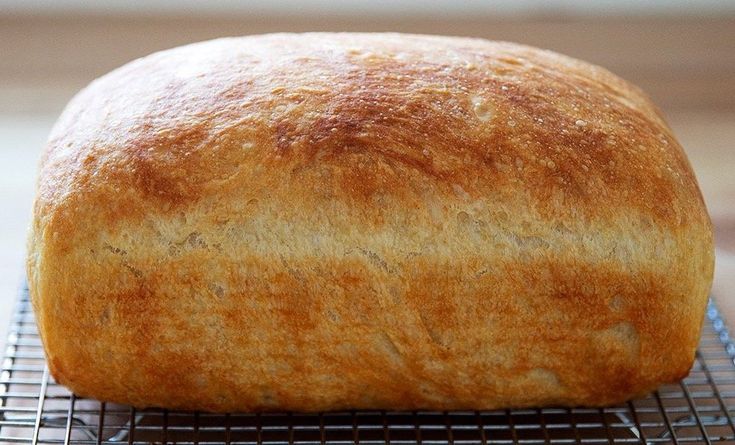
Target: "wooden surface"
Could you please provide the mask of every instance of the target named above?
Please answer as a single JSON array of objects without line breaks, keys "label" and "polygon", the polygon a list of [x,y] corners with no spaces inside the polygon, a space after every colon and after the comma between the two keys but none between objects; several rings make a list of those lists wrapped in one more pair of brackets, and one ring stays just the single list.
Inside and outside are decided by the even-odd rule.
[{"label": "wooden surface", "polygon": [[339,17],[308,19],[296,17],[180,17],[176,18],[3,16],[0,12],[0,182],[0,332],[4,332],[21,277],[26,230],[29,219],[37,157],[51,126],[64,104],[75,91],[95,77],[128,60],[162,48],[223,35],[237,35],[278,30],[397,30],[411,32],[470,35],[518,41],[561,51],[602,65],[643,87],[663,109],[692,162],[716,227],[717,249],[716,277],[713,294],[735,329],[735,50],[735,17],[680,20],[679,18],[643,19],[570,20],[547,18],[502,20],[485,17],[443,19],[422,17],[369,19]]}]

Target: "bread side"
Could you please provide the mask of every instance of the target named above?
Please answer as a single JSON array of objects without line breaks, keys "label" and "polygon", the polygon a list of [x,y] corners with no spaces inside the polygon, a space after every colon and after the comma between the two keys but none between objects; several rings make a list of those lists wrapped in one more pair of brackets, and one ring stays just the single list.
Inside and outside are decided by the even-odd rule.
[{"label": "bread side", "polygon": [[639,91],[604,70],[553,53],[511,44],[465,39],[385,34],[306,34],[217,40],[163,52],[135,61],[94,82],[71,102],[53,130],[42,163],[28,259],[29,285],[53,377],[81,395],[136,405],[209,410],[323,410],[349,408],[468,409],[548,405],[607,405],[685,376],[692,362],[713,271],[712,234],[706,210],[686,156],[654,106]]}]

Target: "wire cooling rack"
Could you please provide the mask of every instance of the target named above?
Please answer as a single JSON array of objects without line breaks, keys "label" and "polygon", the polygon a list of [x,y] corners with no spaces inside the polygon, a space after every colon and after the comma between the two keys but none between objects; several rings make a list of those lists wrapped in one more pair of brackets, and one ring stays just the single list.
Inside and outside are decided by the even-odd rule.
[{"label": "wire cooling rack", "polygon": [[306,445],[317,444],[341,445],[356,444],[435,445],[635,443],[639,444],[680,443],[735,443],[735,426],[732,415],[735,408],[735,347],[714,304],[710,303],[695,363],[688,377],[677,385],[666,385],[647,397],[618,406],[601,409],[583,408],[555,408],[467,412],[342,412],[315,414],[236,414],[220,415],[151,409],[143,410],[76,397],[52,380],[48,372],[27,292],[23,290],[7,337],[7,348],[0,373],[0,443],[63,444],[200,444]]}]

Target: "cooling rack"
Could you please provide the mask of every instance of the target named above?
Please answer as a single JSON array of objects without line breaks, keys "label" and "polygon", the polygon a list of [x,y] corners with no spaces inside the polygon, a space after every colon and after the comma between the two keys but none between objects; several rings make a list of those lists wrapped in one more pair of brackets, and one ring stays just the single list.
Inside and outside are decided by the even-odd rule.
[{"label": "cooling rack", "polygon": [[709,304],[701,341],[692,370],[686,379],[675,385],[666,385],[647,397],[604,409],[578,408],[561,408],[460,412],[343,412],[312,414],[236,414],[220,415],[151,409],[143,410],[76,397],[54,381],[48,373],[27,292],[24,288],[17,303],[7,340],[7,348],[0,373],[0,443],[61,444],[219,444],[310,445],[391,444],[395,445],[576,444],[622,443],[652,444],[667,443],[735,443],[735,425],[732,415],[735,408],[735,347],[714,304]]}]

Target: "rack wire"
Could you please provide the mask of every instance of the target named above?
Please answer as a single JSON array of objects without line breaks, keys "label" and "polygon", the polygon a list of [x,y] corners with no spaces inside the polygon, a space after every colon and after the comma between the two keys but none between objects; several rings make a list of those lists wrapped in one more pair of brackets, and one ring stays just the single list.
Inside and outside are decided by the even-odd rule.
[{"label": "rack wire", "polygon": [[460,412],[364,412],[360,411],[307,414],[288,413],[272,414],[232,414],[222,415],[153,409],[139,410],[130,407],[79,398],[53,381],[48,372],[26,289],[21,292],[8,335],[6,351],[0,372],[0,443],[61,444],[167,444],[329,445],[374,444],[407,445],[568,444],[631,443],[637,444],[684,443],[735,443],[735,347],[714,303],[708,304],[707,317],[695,362],[689,376],[678,384],[663,386],[649,396],[617,406],[605,408],[555,408]]}]

